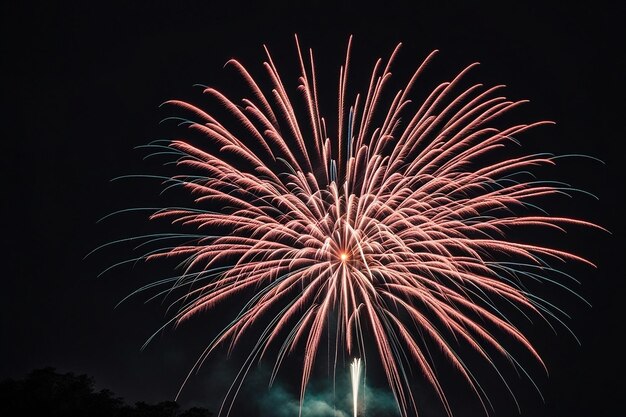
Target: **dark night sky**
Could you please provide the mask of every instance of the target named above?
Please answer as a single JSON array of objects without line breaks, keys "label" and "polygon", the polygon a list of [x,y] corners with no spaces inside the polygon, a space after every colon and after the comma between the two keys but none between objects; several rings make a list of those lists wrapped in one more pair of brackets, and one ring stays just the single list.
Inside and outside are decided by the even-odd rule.
[{"label": "dark night sky", "polygon": [[[564,300],[573,319],[569,323],[582,342],[582,347],[563,331],[556,336],[543,329],[532,335],[550,370],[550,378],[535,372],[546,403],[535,394],[527,380],[516,385],[524,417],[618,416],[624,385],[623,347],[617,342],[623,331],[624,249],[624,131],[622,93],[624,69],[623,12],[594,2],[572,8],[548,7],[537,1],[534,6],[456,6],[452,4],[401,6],[387,0],[373,7],[344,1],[335,6],[311,1],[307,7],[267,2],[253,6],[234,1],[217,4],[207,1],[173,2],[157,1],[136,5],[96,5],[89,2],[44,2],[39,7],[25,2],[6,2],[1,5],[4,115],[2,119],[4,270],[0,295],[0,378],[23,376],[32,369],[46,366],[94,376],[100,388],[108,388],[130,401],[171,401],[189,368],[215,331],[218,320],[210,315],[159,337],[143,352],[139,348],[166,317],[160,302],[145,304],[140,296],[114,309],[117,302],[142,283],[150,281],[149,271],[123,269],[96,277],[104,268],[130,254],[110,249],[83,260],[88,251],[109,240],[150,229],[136,217],[125,221],[97,223],[98,219],[116,210],[156,201],[154,183],[138,181],[110,182],[116,176],[153,170],[134,147],[166,135],[158,121],[169,115],[157,106],[169,98],[198,98],[194,83],[228,86],[229,74],[221,67],[233,56],[261,71],[262,45],[267,43],[282,67],[294,60],[293,33],[298,33],[304,45],[313,47],[333,93],[348,34],[355,34],[355,59],[363,60],[367,73],[374,58],[387,55],[399,41],[405,44],[400,61],[411,69],[432,49],[442,50],[435,67],[443,72],[439,81],[477,59],[482,63],[475,76],[488,84],[505,83],[512,98],[531,98],[530,115],[556,120],[547,151],[593,155],[606,163],[565,164],[563,174],[577,186],[598,195],[599,202],[585,197],[563,208],[566,213],[589,219],[609,229],[613,235],[591,232],[576,235],[575,247],[599,266],[596,270],[582,267],[571,270],[583,282],[579,290],[594,306]],[[199,404],[215,410],[238,358],[226,363],[219,355],[191,380],[180,402],[185,405]],[[517,415],[510,400],[497,400],[496,416]],[[234,415],[253,404],[248,392]]]}]

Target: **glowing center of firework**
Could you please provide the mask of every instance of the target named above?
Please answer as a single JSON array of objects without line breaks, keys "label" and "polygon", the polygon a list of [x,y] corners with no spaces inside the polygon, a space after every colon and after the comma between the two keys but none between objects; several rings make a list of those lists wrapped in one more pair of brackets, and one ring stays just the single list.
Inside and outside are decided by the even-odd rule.
[{"label": "glowing center of firework", "polygon": [[355,358],[350,366],[351,374],[352,389],[353,399],[353,416],[357,417],[358,390],[361,370],[361,362],[360,358]]},{"label": "glowing center of firework", "polygon": [[347,261],[349,257],[347,253],[343,252],[340,254],[340,258],[342,262],[343,262]]}]

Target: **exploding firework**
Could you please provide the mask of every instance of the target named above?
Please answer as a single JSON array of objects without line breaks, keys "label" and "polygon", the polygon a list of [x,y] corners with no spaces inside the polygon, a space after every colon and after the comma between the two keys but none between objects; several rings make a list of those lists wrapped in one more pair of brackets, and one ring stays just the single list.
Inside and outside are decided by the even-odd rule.
[{"label": "exploding firework", "polygon": [[157,261],[168,258],[180,260],[179,275],[146,286],[139,291],[165,286],[165,292],[181,291],[176,313],[166,325],[177,324],[236,297],[247,297],[244,307],[214,339],[193,366],[194,372],[218,345],[237,346],[248,335],[255,334],[254,343],[219,412],[227,414],[252,364],[271,352],[275,366],[269,382],[274,381],[288,353],[303,351],[299,401],[303,402],[322,340],[329,339],[331,365],[335,370],[344,354],[363,357],[372,349],[403,416],[418,412],[407,368],[417,368],[436,393],[448,415],[452,412],[428,349],[434,345],[478,397],[487,412],[490,400],[458,350],[470,348],[508,384],[495,365],[494,354],[503,358],[517,370],[526,371],[496,334],[504,334],[544,366],[538,351],[499,305],[512,306],[524,315],[562,323],[560,309],[526,289],[531,282],[560,283],[569,277],[554,265],[563,261],[592,263],[568,251],[520,240],[516,231],[561,231],[573,226],[598,227],[583,220],[546,214],[536,204],[549,198],[579,191],[560,182],[539,180],[531,174],[537,167],[554,165],[559,157],[544,153],[507,156],[503,148],[517,145],[519,136],[530,129],[552,123],[547,120],[501,127],[503,117],[525,102],[506,99],[501,93],[503,86],[462,85],[475,64],[469,65],[450,81],[437,85],[423,100],[411,101],[412,91],[437,51],[427,56],[400,91],[388,95],[392,66],[401,45],[395,48],[388,59],[376,61],[365,94],[349,94],[351,37],[339,73],[336,116],[327,120],[318,105],[326,90],[317,85],[313,52],[303,53],[296,37],[296,48],[301,72],[296,95],[289,93],[268,50],[264,66],[270,86],[260,83],[237,59],[228,62],[249,88],[250,95],[235,101],[216,89],[206,87],[203,92],[217,103],[216,113],[176,99],[166,103],[185,114],[180,119],[190,135],[202,141],[178,140],[151,143],[157,153],[175,155],[177,174],[167,178],[164,184],[185,190],[193,200],[188,207],[167,207],[153,211],[150,219],[167,221],[177,228],[177,232],[143,237],[150,242],[176,242],[149,252],[140,258]]}]

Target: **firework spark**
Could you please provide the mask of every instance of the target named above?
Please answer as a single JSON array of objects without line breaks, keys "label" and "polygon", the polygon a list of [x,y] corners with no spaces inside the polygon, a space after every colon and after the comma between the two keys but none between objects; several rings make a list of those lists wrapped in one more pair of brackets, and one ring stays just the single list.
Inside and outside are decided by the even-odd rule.
[{"label": "firework spark", "polygon": [[358,398],[359,384],[361,372],[361,362],[360,358],[355,358],[350,366],[351,380],[352,389],[353,409],[353,416],[357,417],[358,402]]},{"label": "firework spark", "polygon": [[535,167],[554,165],[558,158],[547,153],[504,157],[503,147],[516,144],[521,133],[552,122],[544,121],[502,127],[496,122],[526,101],[512,101],[501,95],[502,85],[487,88],[478,83],[463,87],[467,75],[477,64],[469,65],[450,81],[439,84],[423,100],[411,102],[412,90],[437,52],[428,55],[401,90],[390,96],[387,90],[399,44],[387,60],[376,60],[365,94],[349,95],[350,37],[344,63],[339,69],[338,111],[332,123],[322,116],[313,53],[304,54],[296,37],[296,46],[300,69],[298,102],[288,91],[266,47],[267,61],[263,63],[271,88],[263,87],[238,60],[228,61],[249,88],[250,96],[235,101],[216,89],[206,87],[203,92],[218,103],[219,116],[187,102],[173,100],[166,103],[183,111],[189,134],[204,138],[201,145],[185,139],[150,144],[159,152],[174,153],[179,174],[167,179],[166,185],[186,190],[194,198],[190,207],[170,207],[154,211],[151,219],[165,219],[180,229],[175,233],[144,237],[150,242],[177,241],[171,246],[158,248],[142,257],[152,261],[170,257],[181,261],[182,273],[139,290],[165,285],[165,292],[182,291],[175,316],[164,326],[180,323],[236,296],[248,296],[245,306],[208,346],[191,371],[196,370],[217,346],[227,344],[231,350],[250,332],[258,336],[219,412],[227,414],[252,364],[277,347],[272,383],[288,354],[299,349],[304,352],[300,386],[301,403],[313,372],[318,351],[326,334],[333,353],[330,360],[335,369],[342,354],[365,356],[366,340],[370,340],[403,417],[418,411],[406,367],[417,367],[438,395],[448,415],[452,412],[427,347],[436,346],[478,397],[487,412],[490,402],[467,363],[459,355],[457,345],[469,346],[497,372],[493,355],[500,355],[516,369],[525,370],[494,333],[499,332],[518,343],[543,366],[542,359],[529,340],[498,306],[511,305],[526,315],[561,322],[559,309],[526,289],[529,282],[556,282],[554,275],[567,278],[554,264],[563,261],[590,262],[568,251],[510,238],[518,230],[562,230],[572,226],[598,227],[582,220],[545,214],[535,202],[578,191],[562,183],[535,179],[531,173]]}]

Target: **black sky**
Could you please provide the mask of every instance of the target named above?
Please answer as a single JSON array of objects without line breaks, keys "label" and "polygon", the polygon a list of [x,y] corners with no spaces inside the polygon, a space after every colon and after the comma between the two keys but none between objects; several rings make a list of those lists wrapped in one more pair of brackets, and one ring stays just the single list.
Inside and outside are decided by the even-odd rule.
[{"label": "black sky", "polygon": [[[159,401],[172,399],[185,375],[214,331],[212,316],[176,331],[168,331],[142,352],[140,346],[164,320],[164,310],[158,302],[144,305],[140,296],[115,309],[116,303],[150,277],[123,270],[96,277],[105,267],[129,254],[111,251],[82,260],[90,250],[107,241],[129,235],[121,227],[133,228],[133,234],[147,226],[133,222],[96,224],[97,220],[113,211],[154,200],[155,187],[141,182],[109,182],[112,178],[153,168],[134,147],[165,136],[158,122],[168,115],[157,106],[168,98],[198,98],[194,83],[226,86],[229,78],[222,65],[233,56],[254,67],[264,59],[262,45],[266,43],[283,66],[294,61],[293,34],[297,32],[304,45],[313,47],[333,89],[348,35],[355,35],[355,56],[366,64],[365,74],[376,57],[387,56],[399,41],[405,44],[400,61],[411,69],[433,48],[441,51],[436,68],[445,79],[471,62],[481,61],[476,78],[490,84],[505,83],[510,97],[531,99],[529,115],[558,121],[546,146],[550,152],[590,154],[606,163],[565,164],[563,176],[599,197],[599,201],[582,198],[563,211],[598,223],[613,232],[579,234],[574,245],[599,267],[573,269],[583,283],[579,290],[594,306],[565,301],[573,318],[569,323],[583,344],[579,346],[566,334],[539,333],[537,343],[550,371],[550,378],[537,374],[546,403],[530,392],[529,383],[520,383],[523,416],[617,416],[624,385],[623,347],[618,342],[624,329],[623,297],[624,289],[624,131],[622,94],[624,70],[624,12],[596,2],[577,6],[515,5],[458,5],[446,2],[416,2],[410,7],[389,1],[367,6],[358,2],[309,2],[307,6],[267,2],[251,5],[235,1],[217,3],[206,1],[173,2],[157,1],[131,5],[83,2],[6,3],[1,4],[3,96],[2,138],[4,271],[0,293],[0,378],[19,377],[33,369],[46,366],[94,376],[100,386],[108,388],[129,400]],[[229,366],[217,359],[190,386],[180,401],[214,408],[221,397]],[[515,415],[514,408],[503,406],[501,415]]]}]

